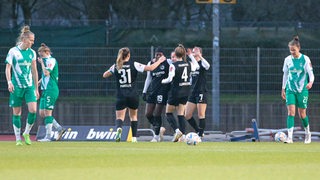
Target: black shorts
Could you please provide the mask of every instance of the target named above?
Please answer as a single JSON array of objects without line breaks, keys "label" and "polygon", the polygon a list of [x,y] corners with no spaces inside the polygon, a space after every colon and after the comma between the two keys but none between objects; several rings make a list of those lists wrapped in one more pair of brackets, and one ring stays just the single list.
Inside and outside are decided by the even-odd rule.
[{"label": "black shorts", "polygon": [[139,98],[138,96],[134,96],[130,97],[131,96],[127,97],[117,97],[116,106],[116,110],[122,110],[128,107],[128,108],[133,109],[138,109],[139,103]]},{"label": "black shorts", "polygon": [[189,96],[188,101],[189,102],[196,104],[201,103],[207,104],[207,93],[193,93]]},{"label": "black shorts", "polygon": [[167,93],[163,94],[152,94],[147,97],[147,103],[153,104],[157,104],[166,105],[168,97]]},{"label": "black shorts", "polygon": [[180,97],[171,97],[173,96],[169,97],[167,102],[169,105],[178,106],[180,104],[186,104],[187,100],[188,100],[188,96]]}]

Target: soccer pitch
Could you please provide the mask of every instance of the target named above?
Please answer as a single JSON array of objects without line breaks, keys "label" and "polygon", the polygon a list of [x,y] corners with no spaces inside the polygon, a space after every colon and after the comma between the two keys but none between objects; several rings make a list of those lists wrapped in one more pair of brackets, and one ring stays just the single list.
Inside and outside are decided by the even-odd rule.
[{"label": "soccer pitch", "polygon": [[140,142],[136,143],[122,142],[118,143],[112,142],[52,142],[46,143],[34,142],[29,146],[25,145],[17,147],[13,141],[2,141],[0,144],[0,154],[1,160],[0,169],[1,179],[90,179],[205,179],[318,179],[320,176],[319,163],[320,165],[320,142],[315,142],[306,145],[301,142],[296,142],[292,144],[287,144],[271,142],[203,142],[196,146],[189,146],[184,143],[161,142],[161,143]]}]

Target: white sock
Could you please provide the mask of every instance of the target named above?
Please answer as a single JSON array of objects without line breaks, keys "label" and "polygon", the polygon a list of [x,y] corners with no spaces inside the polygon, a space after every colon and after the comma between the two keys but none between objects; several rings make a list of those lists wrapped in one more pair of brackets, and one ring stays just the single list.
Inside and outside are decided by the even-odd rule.
[{"label": "white sock", "polygon": [[16,139],[17,142],[17,140],[21,140],[21,135],[20,137],[21,132],[21,128],[17,128],[14,124],[13,126]]},{"label": "white sock", "polygon": [[309,125],[303,129],[305,129],[305,134],[309,134],[310,133],[310,129]]},{"label": "white sock", "polygon": [[55,129],[59,131],[63,129],[62,128],[60,124],[54,119],[53,120],[53,124],[52,122],[53,126],[54,128],[55,126]]},{"label": "white sock", "polygon": [[46,128],[46,134],[45,138],[50,139],[51,139],[52,129],[53,124],[51,123],[50,123],[45,126]]},{"label": "white sock", "polygon": [[33,124],[26,123],[26,126],[25,130],[23,134],[29,134],[31,130],[31,129],[33,126]]},{"label": "white sock", "polygon": [[292,128],[288,128],[288,138],[291,139],[292,139],[293,135],[293,126]]}]

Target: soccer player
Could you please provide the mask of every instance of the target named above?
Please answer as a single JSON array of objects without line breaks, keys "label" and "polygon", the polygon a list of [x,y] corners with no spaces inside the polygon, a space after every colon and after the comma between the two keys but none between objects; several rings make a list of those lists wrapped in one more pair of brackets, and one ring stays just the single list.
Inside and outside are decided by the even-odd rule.
[{"label": "soccer player", "polygon": [[40,100],[39,114],[44,119],[46,131],[46,134],[44,138],[37,141],[46,142],[51,141],[52,125],[58,130],[58,137],[54,140],[60,140],[65,131],[65,129],[61,127],[61,125],[56,121],[52,115],[53,110],[57,99],[59,95],[58,78],[59,78],[58,63],[55,58],[51,56],[51,50],[46,44],[42,43],[38,50],[39,57],[38,60],[41,66],[42,71],[41,86],[42,94]]},{"label": "soccer player", "polygon": [[30,26],[24,26],[21,30],[21,32],[17,40],[17,45],[11,48],[8,53],[5,61],[6,65],[5,73],[8,86],[8,90],[10,93],[9,105],[13,110],[13,114],[12,119],[14,132],[16,139],[16,145],[18,146],[22,145],[21,136],[21,124],[22,102],[24,99],[27,105],[29,113],[28,112],[26,127],[23,136],[26,144],[31,146],[31,142],[29,133],[33,126],[36,119],[37,101],[39,97],[38,86],[38,74],[36,60],[36,52],[31,48],[34,43],[35,37],[34,33],[30,31]]},{"label": "soccer player", "polygon": [[[190,75],[191,71],[194,71],[199,68],[199,64],[193,58],[190,63],[186,59],[186,51],[183,45],[180,44],[175,48],[176,62],[172,63],[169,68],[169,75],[167,78],[162,80],[163,84],[171,83],[171,87],[168,94],[168,99],[166,109],[166,117],[168,122],[175,132],[174,136],[172,140],[173,142],[177,142],[181,136],[185,133],[185,120],[184,116],[185,112],[185,105],[188,99],[188,96],[191,84],[190,79]],[[176,109],[179,123],[179,129],[177,123],[173,114]]]},{"label": "soccer player", "polygon": [[[188,101],[186,105],[185,116],[185,117],[187,121],[194,129],[198,134],[201,137],[203,137],[203,133],[205,128],[205,115],[207,104],[207,100],[206,71],[208,71],[210,67],[210,65],[202,56],[202,49],[199,47],[194,47],[191,53],[191,48],[190,50],[189,48],[187,52],[190,59],[195,59],[198,63],[200,68],[195,71],[192,71],[191,74],[192,81],[191,92],[188,98]],[[197,109],[198,113],[199,123],[199,127],[193,116],[195,109]]]},{"label": "soccer player", "polygon": [[151,65],[145,65],[134,61],[130,61],[130,51],[128,47],[124,47],[119,50],[117,58],[116,63],[111,66],[108,70],[103,73],[103,77],[107,78],[113,75],[115,76],[117,87],[116,115],[116,128],[117,126],[116,142],[120,142],[121,138],[122,129],[122,125],[125,118],[126,111],[127,107],[129,110],[129,114],[131,123],[132,135],[132,142],[137,142],[137,138],[136,140],[138,122],[137,118],[139,101],[139,96],[136,87],[135,81],[137,77],[137,72],[152,71],[156,68],[163,62],[167,59],[163,56],[161,56],[158,61],[155,62]]},{"label": "soccer player", "polygon": [[287,123],[288,133],[288,137],[286,143],[293,143],[293,135],[294,119],[297,105],[299,116],[302,122],[303,126],[305,130],[305,139],[304,143],[308,144],[311,143],[311,135],[308,116],[306,114],[306,107],[307,109],[309,95],[308,94],[309,89],[311,89],[314,81],[314,77],[312,65],[309,57],[301,53],[300,50],[301,48],[298,36],[295,36],[293,40],[288,43],[289,50],[291,55],[287,56],[284,61],[283,70],[283,76],[281,96],[286,102],[287,107],[288,111]]},{"label": "soccer player", "polygon": [[[168,93],[171,84],[165,84],[165,85],[160,82],[168,76],[169,66],[172,60],[167,58],[167,61],[162,62],[157,68],[152,71],[147,72],[147,77],[145,81],[143,92],[143,99],[147,102],[146,104],[145,115],[149,121],[153,126],[155,131],[155,135],[151,141],[152,142],[159,142],[163,140],[163,136],[165,129],[164,127],[161,127],[162,123],[162,112],[167,101]],[[155,58],[146,65],[150,65],[154,63],[159,60],[159,58],[163,56],[163,51],[161,47],[158,47],[155,51]],[[148,91],[148,97],[146,95]]]}]

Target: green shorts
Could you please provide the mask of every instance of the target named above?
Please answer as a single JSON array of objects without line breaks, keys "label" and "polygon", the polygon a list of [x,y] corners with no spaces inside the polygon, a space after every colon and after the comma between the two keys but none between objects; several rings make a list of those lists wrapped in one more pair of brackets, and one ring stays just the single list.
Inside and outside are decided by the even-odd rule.
[{"label": "green shorts", "polygon": [[60,93],[48,91],[43,91],[42,96],[41,94],[39,109],[53,110],[56,102],[58,98],[59,94]]},{"label": "green shorts", "polygon": [[286,93],[286,104],[289,105],[295,105],[299,108],[303,108],[306,109],[308,104],[308,99],[309,95],[308,91],[302,91],[301,93],[297,93],[290,91],[287,90]]},{"label": "green shorts", "polygon": [[14,93],[10,93],[9,106],[12,107],[21,107],[23,99],[25,99],[25,102],[28,103],[33,102],[37,102],[37,100],[34,86],[30,86],[32,87],[23,88],[13,87],[15,88],[13,92]]}]

